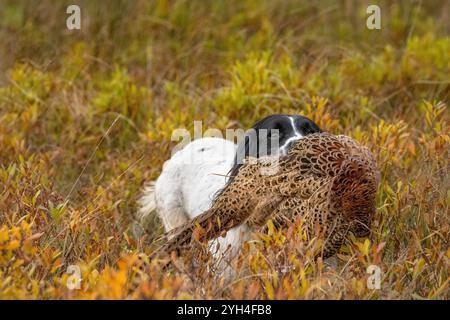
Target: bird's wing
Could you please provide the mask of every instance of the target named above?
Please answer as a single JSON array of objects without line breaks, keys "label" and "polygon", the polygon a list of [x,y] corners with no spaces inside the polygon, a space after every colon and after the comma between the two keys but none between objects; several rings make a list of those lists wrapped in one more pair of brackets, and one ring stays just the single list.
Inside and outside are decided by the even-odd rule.
[{"label": "bird's wing", "polygon": [[[264,174],[264,170],[271,166],[270,162],[260,161],[256,163],[242,165],[237,175],[216,199],[212,208],[185,225],[172,231],[167,237],[171,238],[163,248],[164,252],[179,251],[195,239],[201,242],[205,242],[223,235],[229,230],[245,222],[251,225],[261,225],[274,214],[281,211],[287,212],[286,204],[293,204],[288,200],[292,198],[313,200],[318,203],[326,202],[325,197],[331,196],[325,192],[321,193],[317,192],[331,186],[333,179],[336,180],[341,171],[343,165],[351,154],[359,155],[371,164],[373,158],[368,150],[362,148],[350,138],[343,136],[336,136],[326,133],[317,133],[298,140],[286,156],[280,159],[276,173],[271,175]],[[315,205],[307,203],[303,211]],[[296,208],[295,213],[301,213],[300,208]]]},{"label": "bird's wing", "polygon": [[276,175],[270,176],[261,176],[259,185],[267,192],[285,197],[300,197],[306,199],[312,196],[314,192],[330,182],[330,179],[337,176],[346,157],[347,148],[337,137],[327,133],[310,134],[306,137],[297,141],[286,156],[281,159],[279,163],[279,171]]},{"label": "bird's wing", "polygon": [[268,201],[264,198],[254,194],[255,189],[254,187],[259,165],[254,164],[250,165],[243,165],[240,170],[238,175],[223,191],[215,200],[212,207],[186,224],[174,230],[166,235],[170,239],[162,249],[165,252],[179,251],[184,247],[192,243],[193,240],[205,242],[223,235],[229,230],[243,223],[253,212],[257,208],[262,209],[262,211],[267,212],[271,210],[270,208],[276,205],[273,201]]}]

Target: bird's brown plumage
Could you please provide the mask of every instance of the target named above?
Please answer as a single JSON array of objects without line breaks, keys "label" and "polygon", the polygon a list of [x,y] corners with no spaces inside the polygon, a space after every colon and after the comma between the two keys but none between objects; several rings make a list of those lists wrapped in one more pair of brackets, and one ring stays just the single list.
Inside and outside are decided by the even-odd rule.
[{"label": "bird's brown plumage", "polygon": [[323,256],[329,257],[339,249],[350,230],[358,236],[368,235],[371,220],[375,211],[375,200],[379,174],[373,157],[369,150],[348,137],[341,135],[337,136],[327,133],[315,133],[297,141],[288,154],[279,160],[277,173],[270,175],[265,174],[265,170],[273,168],[273,158],[262,158],[256,163],[247,163],[241,167],[238,174],[216,199],[211,208],[187,224],[174,230],[168,235],[170,239],[163,248],[164,252],[182,251],[195,240],[203,242],[216,238],[232,228],[245,222],[251,226],[263,226],[269,218],[282,226],[300,216],[303,218],[306,232],[309,238],[318,237],[324,239]]}]

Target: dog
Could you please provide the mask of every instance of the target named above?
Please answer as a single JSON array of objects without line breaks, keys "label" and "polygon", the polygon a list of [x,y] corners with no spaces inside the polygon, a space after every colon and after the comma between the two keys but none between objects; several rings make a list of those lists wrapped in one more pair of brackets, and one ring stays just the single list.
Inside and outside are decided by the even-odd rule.
[{"label": "dog", "polygon": [[[244,137],[236,144],[225,139],[208,137],[192,141],[182,149],[178,151],[165,163],[162,171],[156,182],[150,183],[145,186],[139,204],[138,218],[142,221],[155,210],[164,225],[165,233],[188,222],[210,208],[214,200],[239,171],[246,158],[251,157],[258,159],[262,156],[271,155],[285,155],[294,141],[301,139],[307,135],[322,131],[316,123],[306,117],[298,115],[276,114],[265,117],[256,123],[253,127],[246,131]],[[238,253],[242,243],[249,237],[250,231],[246,223],[228,231],[226,235],[210,242],[210,250],[223,272],[227,268],[227,262]]]}]

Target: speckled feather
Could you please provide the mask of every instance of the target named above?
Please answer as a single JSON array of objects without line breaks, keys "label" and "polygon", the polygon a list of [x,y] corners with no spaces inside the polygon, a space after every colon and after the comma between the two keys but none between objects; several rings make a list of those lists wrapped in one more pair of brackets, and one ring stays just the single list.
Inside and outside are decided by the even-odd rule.
[{"label": "speckled feather", "polygon": [[286,156],[280,158],[276,174],[266,175],[263,171],[272,168],[274,158],[262,158],[256,163],[248,163],[243,165],[234,179],[215,200],[211,208],[187,224],[178,228],[167,234],[169,240],[162,248],[163,252],[182,251],[190,247],[192,241],[205,242],[224,234],[228,230],[245,222],[251,226],[262,226],[271,218],[281,227],[298,217],[302,217],[309,238],[318,237],[322,238],[324,244],[322,253],[324,257],[332,256],[341,246],[349,231],[359,236],[368,235],[371,221],[375,211],[375,204],[379,173],[373,156],[369,150],[348,137],[341,135],[337,136],[327,133],[315,133],[297,141]]}]

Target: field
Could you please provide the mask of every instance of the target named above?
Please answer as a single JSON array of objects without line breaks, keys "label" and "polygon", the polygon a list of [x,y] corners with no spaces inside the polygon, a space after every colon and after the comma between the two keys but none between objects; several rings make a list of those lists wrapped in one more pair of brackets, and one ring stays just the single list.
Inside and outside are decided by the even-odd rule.
[{"label": "field", "polygon": [[[450,1],[376,1],[381,9],[381,30],[369,30],[366,26],[368,1],[192,1],[184,0],[132,1],[49,1],[2,0],[0,4],[0,299],[397,299],[449,299],[450,116]],[[269,225],[268,231],[246,245],[236,266],[239,277],[233,282],[217,279],[205,270],[184,271],[182,265],[162,272],[160,260],[149,259],[153,241],[164,231],[155,214],[142,226],[134,218],[141,189],[145,182],[156,179],[175,142],[171,141],[172,130],[179,128],[193,129],[193,120],[203,120],[203,128],[249,128],[256,120],[273,113],[303,114],[331,133],[349,135],[370,148],[375,155],[382,175],[377,196],[377,211],[369,239],[350,239],[337,255],[337,268],[313,260],[309,249],[294,230],[276,230]],[[81,7],[81,30],[66,29],[66,7],[75,2]],[[367,287],[369,265],[381,268],[381,289]],[[81,282],[73,281],[79,270]]]}]

